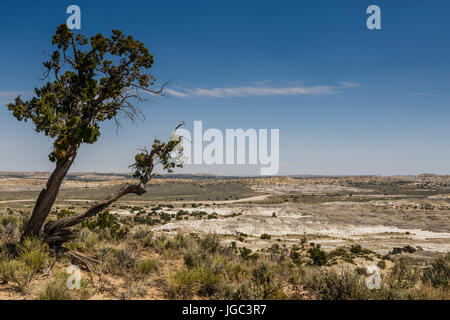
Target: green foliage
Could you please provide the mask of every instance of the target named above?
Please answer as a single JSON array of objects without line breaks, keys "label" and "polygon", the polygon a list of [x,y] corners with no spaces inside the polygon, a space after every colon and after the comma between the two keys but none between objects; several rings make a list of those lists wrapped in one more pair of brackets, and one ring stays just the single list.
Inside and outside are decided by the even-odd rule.
[{"label": "green foliage", "polygon": [[423,282],[429,282],[435,287],[442,287],[448,290],[450,287],[450,253],[440,256],[434,260],[429,268],[425,269],[423,277]]},{"label": "green foliage", "polygon": [[381,269],[385,269],[386,267],[386,262],[384,260],[380,260],[379,262],[378,260],[377,266]]},{"label": "green foliage", "polygon": [[74,214],[75,214],[75,212],[70,210],[64,209],[60,209],[62,210],[56,210],[54,213],[57,217],[59,219],[65,218],[70,216]]},{"label": "green foliage", "polygon": [[0,240],[4,242],[14,241],[18,238],[23,231],[25,226],[29,219],[30,213],[28,212],[19,211],[19,214],[15,214],[9,207],[6,214],[0,214]]},{"label": "green foliage", "polygon": [[268,233],[264,233],[260,235],[261,240],[262,239],[266,239],[265,240],[271,239],[271,235],[267,234]]},{"label": "green foliage", "polygon": [[54,273],[54,278],[51,282],[47,283],[43,290],[38,294],[37,299],[40,300],[75,300],[82,299],[80,300],[88,299],[92,294],[91,290],[88,289],[89,281],[86,279],[81,278],[80,288],[72,290],[68,288],[66,283],[69,276],[67,273],[60,271]]},{"label": "green foliage", "polygon": [[327,270],[311,270],[306,278],[306,286],[317,294],[320,299],[331,300],[359,300],[368,299],[371,294],[365,283],[363,278],[356,273],[349,270],[342,270],[338,272]]},{"label": "green foliage", "polygon": [[0,262],[0,279],[5,282],[12,282],[17,286],[19,290],[23,292],[27,291],[29,284],[38,272],[42,271],[48,263],[50,259],[48,252],[48,247],[38,239],[34,238],[26,238],[22,243],[17,246],[16,251],[17,255],[15,259],[11,256],[3,257]]},{"label": "green foliage", "polygon": [[148,259],[144,260],[136,261],[135,270],[138,275],[147,276],[157,271],[158,267],[158,266],[157,262],[153,259]]},{"label": "green foliage", "polygon": [[218,251],[220,247],[220,241],[219,237],[215,234],[207,234],[206,236],[197,240],[199,244],[201,249],[207,252],[214,253]]},{"label": "green foliage", "polygon": [[115,119],[118,115],[122,114],[132,118],[137,115],[137,111],[130,101],[140,97],[129,88],[149,90],[149,86],[154,85],[155,77],[145,72],[152,67],[153,57],[143,43],[130,36],[126,36],[120,30],[113,30],[112,35],[108,38],[99,33],[89,39],[80,34],[76,35],[67,28],[66,24],[62,24],[57,29],[51,43],[56,46],[56,50],[50,55],[50,60],[43,63],[46,69],[47,81],[42,87],[35,89],[35,96],[28,101],[24,101],[18,96],[15,101],[7,106],[17,120],[33,122],[37,132],[42,132],[54,140],[53,149],[48,158],[53,162],[60,162],[77,149],[80,144],[85,143],[91,144],[97,141],[100,134],[100,123],[106,120]]},{"label": "green foliage", "polygon": [[145,186],[156,173],[153,173],[155,166],[159,165],[169,173],[173,173],[173,168],[177,167],[182,168],[182,155],[183,149],[181,144],[182,140],[182,137],[175,134],[176,130],[184,124],[182,121],[175,129],[169,141],[165,142],[155,139],[153,143],[151,151],[149,151],[145,148],[139,150],[142,151],[135,156],[135,163],[129,167],[134,169],[133,177],[137,179]]},{"label": "green foliage", "polygon": [[260,291],[259,296],[263,299],[280,299],[284,298],[284,294],[280,285],[280,282],[277,275],[277,270],[266,263],[263,263],[255,267],[252,272],[252,277],[253,281],[256,285]]},{"label": "green foliage", "polygon": [[326,264],[328,259],[328,254],[324,251],[320,250],[320,248],[315,247],[310,249],[309,248],[308,252],[313,263],[315,265],[321,266]]},{"label": "green foliage", "polygon": [[19,258],[22,261],[35,273],[36,273],[42,270],[49,260],[48,250],[48,246],[39,239],[35,238],[27,238],[18,245],[17,250]]},{"label": "green foliage", "polygon": [[211,295],[218,291],[218,287],[222,277],[211,268],[203,266],[199,266],[201,267],[190,269],[183,268],[171,275],[168,281],[168,293],[171,298],[178,296],[185,299],[193,298],[194,295],[207,296]]},{"label": "green foliage", "polygon": [[354,245],[350,248],[350,252],[356,254],[356,255],[364,253],[363,252],[363,250],[361,246],[359,245]]},{"label": "green foliage", "polygon": [[420,272],[418,268],[413,264],[412,260],[408,257],[400,257],[395,263],[390,275],[390,281],[392,286],[401,289],[408,289],[414,287],[420,279]]},{"label": "green foliage", "polygon": [[109,211],[104,211],[97,215],[96,219],[91,219],[87,221],[83,222],[83,226],[87,228],[92,231],[99,230],[108,230],[113,238],[120,239],[124,238],[128,232],[127,228],[122,227],[118,221],[117,217],[109,213]]},{"label": "green foliage", "polygon": [[240,247],[242,248],[239,248],[240,255],[242,259],[247,260],[253,261],[258,259],[259,257],[258,253],[252,253],[252,251],[251,249],[244,247]]},{"label": "green foliage", "polygon": [[30,283],[35,276],[36,272],[22,260],[4,260],[0,262],[0,280],[7,283],[12,281],[16,285],[19,290],[23,292],[26,292]]}]

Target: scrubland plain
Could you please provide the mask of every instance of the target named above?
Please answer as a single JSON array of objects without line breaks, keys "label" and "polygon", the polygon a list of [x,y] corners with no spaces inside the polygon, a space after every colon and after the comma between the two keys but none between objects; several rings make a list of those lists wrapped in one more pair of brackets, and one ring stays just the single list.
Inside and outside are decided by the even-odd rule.
[{"label": "scrubland plain", "polygon": [[[338,177],[322,177],[304,176],[263,178],[172,175],[152,180],[143,196],[130,195],[121,199],[99,215],[78,226],[79,236],[65,245],[71,256],[53,252],[39,239],[29,239],[18,245],[18,240],[39,193],[48,178],[47,173],[0,173],[0,299],[326,299],[450,299],[450,176],[427,175],[388,177],[364,176]],[[77,173],[69,175],[64,183],[49,219],[55,220],[86,208],[132,180],[128,174]],[[66,286],[67,267],[73,264],[82,268],[81,289],[71,290]],[[381,272],[380,289],[369,289],[366,283],[372,275],[373,265]]]}]

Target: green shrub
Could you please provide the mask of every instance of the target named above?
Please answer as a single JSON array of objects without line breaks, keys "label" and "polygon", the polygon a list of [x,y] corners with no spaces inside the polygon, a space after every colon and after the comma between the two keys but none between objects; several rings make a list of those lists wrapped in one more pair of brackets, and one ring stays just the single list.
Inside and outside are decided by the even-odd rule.
[{"label": "green shrub", "polygon": [[103,271],[115,275],[122,275],[134,269],[136,262],[136,257],[135,253],[127,248],[119,249],[111,248],[107,248],[101,255],[100,259],[102,262]]},{"label": "green shrub", "polygon": [[89,280],[81,278],[80,289],[69,289],[67,286],[67,281],[70,275],[64,272],[56,272],[54,275],[54,279],[46,285],[44,289],[38,294],[37,299],[40,300],[68,300],[87,299],[93,294],[88,288]]},{"label": "green shrub", "polygon": [[423,280],[425,282],[429,282],[435,287],[441,287],[448,290],[450,286],[450,253],[441,256],[435,259],[431,264],[431,266],[424,271]]},{"label": "green shrub", "polygon": [[259,257],[258,253],[253,253],[252,255],[252,250],[248,248],[244,247],[240,247],[242,248],[239,248],[241,258],[245,260],[257,260]]},{"label": "green shrub", "polygon": [[361,246],[359,245],[353,245],[352,247],[351,245],[350,252],[357,255],[364,253],[363,252],[363,250]]},{"label": "green shrub", "polygon": [[326,264],[328,259],[328,256],[326,252],[321,250],[320,249],[320,248],[315,247],[308,250],[308,252],[313,264],[316,265],[321,266]]},{"label": "green shrub", "polygon": [[213,295],[219,290],[219,286],[222,278],[220,274],[216,273],[213,269],[201,265],[200,267],[191,269],[184,268],[177,271],[169,277],[167,290],[170,298],[182,298],[186,299],[193,298],[194,295],[207,296]]},{"label": "green shrub", "polygon": [[207,234],[207,235],[203,237],[204,238],[198,240],[201,248],[202,249],[208,252],[213,253],[217,252],[220,246],[220,241],[219,237],[215,234]]},{"label": "green shrub", "polygon": [[420,272],[409,257],[401,257],[400,259],[396,260],[393,268],[390,275],[389,280],[391,286],[395,288],[404,289],[408,289],[414,287],[417,283],[420,278]]},{"label": "green shrub", "polygon": [[75,214],[75,212],[67,209],[63,209],[59,210],[58,209],[53,212],[59,220],[60,219],[65,218],[70,216],[74,214]]},{"label": "green shrub", "polygon": [[158,266],[157,262],[153,259],[148,259],[144,260],[136,261],[135,270],[139,276],[140,275],[147,276],[156,272],[158,268]]},{"label": "green shrub", "polygon": [[35,238],[27,238],[17,246],[17,250],[19,258],[22,261],[35,273],[41,271],[46,265],[49,260],[48,246],[39,239]]},{"label": "green shrub", "polygon": [[261,234],[260,238],[263,239],[268,239],[266,240],[271,239],[271,235],[264,233],[262,234]]},{"label": "green shrub", "polygon": [[0,262],[0,279],[4,282],[8,283],[9,282],[13,282],[18,288],[22,292],[26,292],[30,283],[34,277],[37,272],[34,270],[23,261],[19,260],[13,260],[7,261],[5,260]]},{"label": "green shrub", "polygon": [[277,276],[277,272],[276,268],[272,266],[267,263],[263,263],[253,268],[252,275],[252,279],[256,287],[258,293],[259,299],[268,299],[272,300],[279,299],[283,299],[285,296],[281,286],[282,284],[280,280]]},{"label": "green shrub", "polygon": [[118,239],[123,239],[129,231],[126,228],[122,227],[118,221],[117,217],[109,213],[109,211],[104,211],[97,215],[96,219],[91,219],[82,223],[83,226],[87,227],[90,231],[101,230],[108,230],[113,238]]},{"label": "green shrub", "polygon": [[359,300],[368,299],[370,296],[370,291],[367,287],[362,277],[350,270],[342,270],[339,272],[328,270],[310,270],[305,279],[306,287],[312,290],[320,299],[329,300]]},{"label": "green shrub", "polygon": [[379,260],[377,264],[377,266],[381,269],[385,269],[386,267],[386,262],[383,260]]}]

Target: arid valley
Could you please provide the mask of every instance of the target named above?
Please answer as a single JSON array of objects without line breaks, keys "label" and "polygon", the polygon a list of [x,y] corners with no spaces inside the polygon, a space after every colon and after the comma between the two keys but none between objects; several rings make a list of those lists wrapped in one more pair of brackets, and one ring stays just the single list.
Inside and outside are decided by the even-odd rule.
[{"label": "arid valley", "polygon": [[[124,237],[149,237],[163,241],[180,237],[214,237],[222,248],[232,248],[242,256],[261,255],[284,255],[300,266],[321,265],[333,269],[349,268],[360,271],[371,266],[382,266],[383,273],[393,268],[396,260],[404,256],[421,268],[425,268],[437,257],[450,251],[450,176],[424,175],[415,176],[380,177],[376,176],[326,177],[303,176],[262,178],[242,177],[190,176],[166,176],[152,180],[143,196],[126,196],[108,209],[108,214],[114,218],[120,228],[126,229]],[[123,174],[100,174],[76,173],[68,176],[60,192],[52,215],[56,217],[65,212],[76,212],[84,209],[131,181],[131,176]],[[0,173],[0,212],[4,220],[9,215],[29,215],[40,190],[49,176],[44,173]],[[91,277],[92,298],[176,298],[179,293],[171,291],[165,279],[186,261],[186,253],[172,257],[171,263],[156,262],[158,272],[140,293],[129,293],[126,276],[119,285],[116,277],[110,278],[110,284]],[[94,239],[107,247],[108,237],[92,229],[81,231],[81,238],[67,245],[79,252],[90,253],[89,244],[79,244]],[[11,284],[0,285],[1,298],[30,298],[42,287],[46,276],[42,274],[35,287],[18,294]],[[288,297],[314,298],[315,294],[300,282],[279,289]],[[163,244],[152,244],[149,251],[139,244],[132,260],[145,255],[158,260],[171,259],[169,254],[155,248]],[[210,296],[203,291],[190,288],[179,297],[186,298]],[[18,236],[4,222],[2,228],[3,242]],[[326,260],[322,263],[316,261],[310,249],[315,248],[326,255]],[[116,238],[114,245],[123,248]],[[94,255],[96,260],[100,259],[98,252]]]}]

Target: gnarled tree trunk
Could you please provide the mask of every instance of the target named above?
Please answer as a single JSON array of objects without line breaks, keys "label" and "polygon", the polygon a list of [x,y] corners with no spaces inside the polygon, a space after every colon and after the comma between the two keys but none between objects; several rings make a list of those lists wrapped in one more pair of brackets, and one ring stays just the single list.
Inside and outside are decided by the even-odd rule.
[{"label": "gnarled tree trunk", "polygon": [[58,246],[65,242],[75,238],[77,235],[74,231],[68,228],[76,225],[93,216],[105,209],[114,202],[126,195],[131,193],[141,195],[147,191],[140,185],[131,185],[124,188],[102,201],[97,203],[87,210],[83,212],[61,219],[47,223],[44,228],[44,241],[51,245]]},{"label": "gnarled tree trunk", "polygon": [[58,163],[47,182],[46,187],[41,191],[37,200],[31,217],[22,236],[22,240],[27,237],[34,236],[39,236],[42,227],[53,206],[60,189],[61,185],[76,157],[78,150],[78,146],[75,146],[68,149],[66,158],[62,163]]}]

